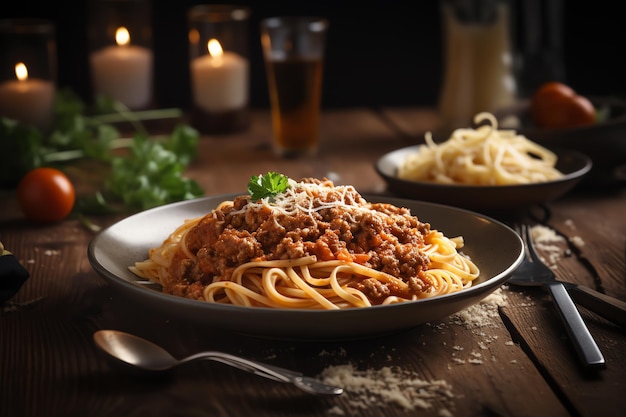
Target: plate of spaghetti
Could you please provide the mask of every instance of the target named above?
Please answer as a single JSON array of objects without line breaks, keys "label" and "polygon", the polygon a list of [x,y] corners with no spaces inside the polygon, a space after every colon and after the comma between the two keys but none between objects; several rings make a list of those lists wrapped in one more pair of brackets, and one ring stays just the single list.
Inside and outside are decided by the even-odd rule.
[{"label": "plate of spaghetti", "polygon": [[381,157],[374,166],[379,175],[384,178],[392,192],[404,197],[419,198],[434,202],[456,206],[472,210],[495,212],[526,209],[534,205],[545,203],[561,197],[577,185],[591,169],[592,163],[589,157],[577,151],[547,148],[510,129],[499,129],[496,117],[489,113],[479,113],[475,118],[476,128],[456,129],[446,141],[436,142],[430,133],[426,133],[424,144],[411,146],[393,151]]},{"label": "plate of spaghetti", "polygon": [[482,299],[501,285],[519,264],[523,256],[522,242],[515,232],[500,222],[477,213],[443,205],[398,198],[362,196],[353,186],[335,184],[327,179],[306,178],[296,181],[275,172],[251,178],[247,193],[207,197],[163,206],[132,215],[102,231],[90,243],[87,256],[93,268],[120,292],[153,311],[233,333],[294,340],[336,340],[366,338],[405,330],[426,322],[444,318]]}]

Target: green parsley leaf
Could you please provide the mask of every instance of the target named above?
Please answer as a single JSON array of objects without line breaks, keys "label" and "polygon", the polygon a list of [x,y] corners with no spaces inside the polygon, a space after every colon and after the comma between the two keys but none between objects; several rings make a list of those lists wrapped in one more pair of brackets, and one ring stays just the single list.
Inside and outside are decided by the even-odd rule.
[{"label": "green parsley leaf", "polygon": [[130,151],[130,155],[115,157],[111,160],[112,167],[111,174],[105,184],[105,189],[124,201],[127,206],[143,210],[154,207],[178,201],[192,199],[203,195],[203,190],[194,180],[184,177],[184,170],[189,162],[195,156],[198,133],[195,129],[180,126],[175,129],[173,134],[163,143],[152,140],[148,137],[139,133],[134,136]]},{"label": "green parsley leaf", "polygon": [[289,178],[282,174],[275,172],[268,172],[264,175],[252,176],[247,187],[249,193],[253,201],[269,197],[271,202],[274,196],[285,191],[289,186]]}]

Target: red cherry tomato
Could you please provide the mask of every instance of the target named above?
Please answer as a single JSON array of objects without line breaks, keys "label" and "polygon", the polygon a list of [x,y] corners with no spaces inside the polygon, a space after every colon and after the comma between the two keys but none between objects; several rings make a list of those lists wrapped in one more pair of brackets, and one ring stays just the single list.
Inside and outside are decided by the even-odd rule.
[{"label": "red cherry tomato", "polygon": [[563,128],[589,125],[595,123],[596,119],[596,115],[594,106],[586,97],[579,95],[570,87],[560,82],[548,82],[539,87],[532,97],[530,110],[532,119],[537,126],[545,128]]},{"label": "red cherry tomato", "polygon": [[69,178],[61,171],[54,168],[42,167],[33,169],[22,178],[17,187],[17,196],[19,205],[23,213],[28,219],[39,222],[54,222],[59,221],[67,217],[72,210],[75,202],[75,189]]}]

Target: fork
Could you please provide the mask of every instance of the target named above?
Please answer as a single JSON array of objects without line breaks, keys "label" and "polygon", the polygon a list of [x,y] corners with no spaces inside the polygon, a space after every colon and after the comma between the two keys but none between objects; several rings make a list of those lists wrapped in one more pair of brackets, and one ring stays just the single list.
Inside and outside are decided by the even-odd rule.
[{"label": "fork", "polygon": [[559,313],[560,317],[575,348],[578,357],[585,369],[601,369],[606,367],[605,359],[585,324],[580,314],[562,282],[557,281],[553,271],[541,261],[534,248],[529,225],[516,226],[516,230],[524,242],[525,258],[523,262],[511,276],[510,280],[518,284],[531,281],[540,281],[550,293]]}]

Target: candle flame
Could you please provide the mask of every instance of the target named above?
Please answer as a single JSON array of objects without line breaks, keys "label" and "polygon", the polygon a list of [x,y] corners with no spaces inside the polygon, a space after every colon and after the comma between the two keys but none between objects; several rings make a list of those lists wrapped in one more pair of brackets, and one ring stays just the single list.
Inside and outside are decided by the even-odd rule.
[{"label": "candle flame", "polygon": [[218,40],[213,38],[209,40],[207,44],[208,50],[211,56],[217,58],[221,58],[223,54],[223,50]]},{"label": "candle flame", "polygon": [[15,65],[15,72],[16,76],[19,81],[24,81],[28,79],[28,70],[25,64],[21,62],[20,62]]},{"label": "candle flame", "polygon": [[126,45],[130,43],[130,36],[129,31],[124,26],[117,28],[115,37],[117,45],[122,46]]}]

